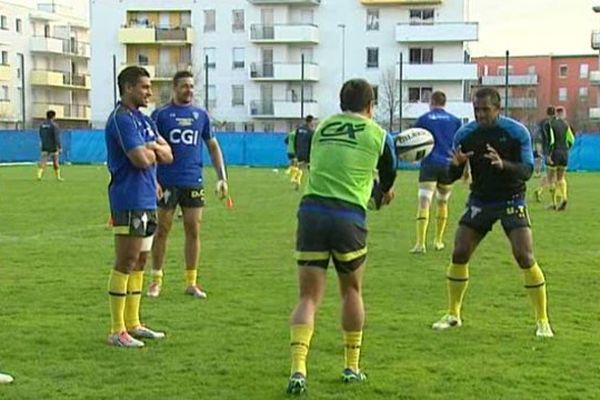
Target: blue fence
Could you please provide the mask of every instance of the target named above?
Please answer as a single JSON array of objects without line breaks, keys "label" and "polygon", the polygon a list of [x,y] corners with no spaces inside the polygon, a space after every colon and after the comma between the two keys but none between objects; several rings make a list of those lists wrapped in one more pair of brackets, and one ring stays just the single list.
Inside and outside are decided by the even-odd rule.
[{"label": "blue fence", "polygon": [[[250,133],[220,132],[215,135],[220,143],[228,165],[241,165],[261,167],[277,167],[287,165],[287,153],[284,141],[286,133]],[[106,151],[104,139],[104,132],[99,130],[75,130],[62,132],[61,137],[63,148],[61,158],[63,162],[80,163],[102,163],[106,161]],[[39,157],[39,139],[36,131],[0,131],[0,163],[35,162]],[[600,171],[600,134],[593,134],[583,133],[577,135],[575,144],[570,154],[569,165],[570,170]],[[400,168],[416,168],[411,164],[402,163]],[[210,159],[205,151],[204,160],[210,165]]]}]

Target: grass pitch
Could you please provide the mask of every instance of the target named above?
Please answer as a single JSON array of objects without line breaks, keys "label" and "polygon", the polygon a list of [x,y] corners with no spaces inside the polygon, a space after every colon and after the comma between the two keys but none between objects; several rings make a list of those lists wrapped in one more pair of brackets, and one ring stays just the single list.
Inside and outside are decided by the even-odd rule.
[{"label": "grass pitch", "polygon": [[[202,251],[199,277],[210,297],[205,301],[183,296],[182,225],[176,223],[169,243],[163,292],[159,299],[142,299],[143,320],[152,328],[168,331],[163,342],[148,342],[143,350],[116,349],[104,344],[110,323],[106,287],[113,256],[112,234],[104,225],[108,214],[105,166],[65,166],[65,183],[56,183],[48,173],[44,181],[36,182],[34,166],[0,168],[0,369],[14,374],[16,382],[0,387],[0,399],[284,399],[289,367],[287,319],[296,299],[296,271],[293,259],[295,216],[299,193],[292,191],[282,170],[230,168],[234,209],[228,210],[209,193],[202,229]],[[598,281],[600,214],[596,206],[600,195],[597,174],[569,174],[570,202],[566,213],[547,212],[541,204],[530,202],[537,259],[547,275],[551,319],[557,336],[551,340],[535,339],[533,313],[518,270],[499,226],[485,239],[471,263],[471,284],[465,300],[463,328],[449,332],[433,332],[429,325],[445,312],[445,270],[450,258],[453,234],[468,188],[458,183],[452,197],[445,251],[416,256],[407,254],[413,243],[416,206],[416,173],[401,170],[396,187],[397,199],[389,208],[369,214],[369,257],[364,290],[367,313],[362,365],[370,380],[362,385],[343,385],[339,379],[343,361],[337,288],[334,273],[330,271],[328,292],[318,317],[309,360],[309,397],[315,399],[592,399],[600,397],[597,383],[600,372]],[[214,172],[207,170],[208,190],[213,186]],[[429,239],[431,244],[434,222],[432,218]]]}]

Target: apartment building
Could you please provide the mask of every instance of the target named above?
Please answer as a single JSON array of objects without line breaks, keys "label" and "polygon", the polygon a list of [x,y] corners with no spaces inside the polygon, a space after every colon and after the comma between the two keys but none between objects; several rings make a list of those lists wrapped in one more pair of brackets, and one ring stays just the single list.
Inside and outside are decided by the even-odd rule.
[{"label": "apartment building", "polygon": [[[570,122],[580,129],[587,129],[596,125],[590,118],[597,106],[597,91],[592,87],[595,83],[600,85],[600,75],[598,75],[598,57],[593,55],[535,55],[527,56],[509,57],[508,66],[508,115],[522,122],[531,128],[535,127],[537,122],[544,118],[546,107],[550,105],[558,107],[563,107]],[[506,73],[506,57],[482,57],[472,59],[478,64],[479,85],[496,87],[502,96],[504,105]]]},{"label": "apartment building", "polygon": [[48,110],[54,110],[60,127],[88,127],[91,117],[91,111],[89,99],[91,84],[88,67],[90,57],[89,28],[87,20],[73,15],[70,9],[54,3],[37,3],[33,0],[20,3],[0,2],[0,128],[33,127],[43,120]]},{"label": "apartment building", "polygon": [[[434,90],[443,90],[448,96],[448,109],[464,119],[472,118],[472,108],[467,96],[472,83],[477,80],[477,68],[469,59],[467,43],[478,39],[477,23],[466,21],[466,0],[207,0],[154,1],[131,0],[91,0],[92,74],[95,83],[92,88],[92,118],[94,126],[102,127],[116,100],[115,74],[126,65],[142,65],[150,71],[153,83],[153,106],[168,101],[170,94],[169,79],[175,70],[188,69],[196,75],[196,101],[207,107],[217,126],[223,129],[241,131],[286,131],[295,126],[301,117],[310,114],[320,118],[339,111],[338,93],[342,82],[352,77],[365,77],[375,86],[377,97],[377,114],[382,123],[388,125],[391,108],[396,130],[400,111],[400,77],[402,77],[402,116],[405,126],[428,110],[429,97]],[[403,61],[401,69],[399,63],[401,52]]]}]

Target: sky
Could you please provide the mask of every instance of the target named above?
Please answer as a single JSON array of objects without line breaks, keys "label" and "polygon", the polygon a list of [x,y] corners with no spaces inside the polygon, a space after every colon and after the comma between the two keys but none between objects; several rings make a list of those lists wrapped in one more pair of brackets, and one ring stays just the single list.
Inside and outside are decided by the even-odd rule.
[{"label": "sky", "polygon": [[[592,6],[600,4],[600,0],[466,0],[469,4],[468,20],[479,22],[479,41],[469,43],[472,56],[503,56],[507,48],[513,55],[568,54],[593,54],[597,53],[590,47],[591,30],[600,29],[600,14],[593,13]],[[81,17],[88,18],[88,0],[54,0],[56,3],[68,5]],[[36,0],[2,0],[7,2],[19,3]],[[43,2],[51,2],[52,0],[37,0]],[[455,0],[443,0],[449,2]]]},{"label": "sky", "polygon": [[592,6],[600,4],[600,0],[468,0],[470,4],[469,20],[479,22],[479,41],[470,43],[469,47],[473,56],[503,56],[506,50],[510,51],[511,55],[528,55],[551,54],[561,55],[570,54],[596,54],[595,50],[590,47],[591,31],[595,29],[600,30],[600,14],[593,13]]}]

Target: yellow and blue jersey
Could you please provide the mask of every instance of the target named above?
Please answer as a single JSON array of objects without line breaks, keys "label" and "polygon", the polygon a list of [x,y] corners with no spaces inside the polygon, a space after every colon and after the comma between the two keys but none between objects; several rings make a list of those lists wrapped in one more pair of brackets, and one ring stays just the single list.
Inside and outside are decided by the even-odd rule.
[{"label": "yellow and blue jersey", "polygon": [[452,149],[454,136],[462,124],[461,120],[452,114],[441,108],[434,108],[434,109],[422,115],[416,122],[415,126],[421,128],[425,129],[432,133],[434,140],[434,146],[430,154],[421,161],[421,165],[428,165],[449,166],[452,156]]},{"label": "yellow and blue jersey", "polygon": [[206,111],[193,105],[177,105],[172,102],[152,112],[152,118],[156,124],[159,134],[170,144],[173,154],[173,164],[158,165],[158,182],[164,187],[197,187],[203,184],[203,162],[202,155],[203,141],[207,141],[213,138],[209,117]]},{"label": "yellow and blue jersey", "polygon": [[109,116],[105,130],[105,136],[107,151],[107,166],[111,177],[108,189],[110,207],[112,211],[139,210],[156,209],[156,166],[141,169],[133,165],[127,156],[128,152],[138,147],[143,147],[148,143],[156,140],[156,130],[152,121],[138,110],[132,110],[119,103]]}]

